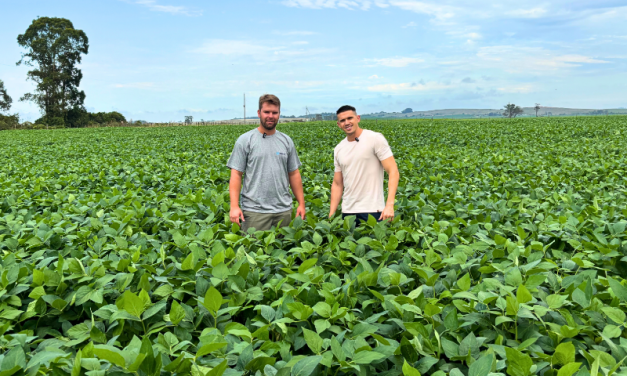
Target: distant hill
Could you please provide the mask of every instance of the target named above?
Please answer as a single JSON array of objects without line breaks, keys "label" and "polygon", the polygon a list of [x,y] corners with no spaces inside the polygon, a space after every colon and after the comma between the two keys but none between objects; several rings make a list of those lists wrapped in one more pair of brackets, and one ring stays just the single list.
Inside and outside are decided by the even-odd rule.
[{"label": "distant hill", "polygon": [[[495,117],[502,117],[503,109],[442,109],[440,110],[416,111],[409,113],[393,112],[391,113],[383,112],[367,114],[362,115],[362,118],[462,118]],[[627,109],[622,108],[618,109],[597,110],[593,109],[579,109],[555,107],[542,107],[538,112],[538,116],[597,116],[604,115],[627,114]],[[517,117],[535,117],[536,113],[534,107],[523,107],[524,113]]]}]

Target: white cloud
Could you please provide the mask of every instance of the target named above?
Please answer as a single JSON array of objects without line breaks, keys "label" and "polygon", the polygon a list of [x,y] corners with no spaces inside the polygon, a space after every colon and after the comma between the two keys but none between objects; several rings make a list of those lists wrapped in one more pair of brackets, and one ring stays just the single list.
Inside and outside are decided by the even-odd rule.
[{"label": "white cloud", "polygon": [[412,21],[407,24],[401,27],[404,28],[413,28],[419,26],[414,22]]},{"label": "white cloud", "polygon": [[[500,68],[508,72],[532,72],[538,74],[545,72],[550,72],[578,67],[584,64],[604,64],[610,62],[586,56],[575,54],[565,54],[561,55],[545,49],[529,47],[503,46],[492,46],[488,47],[481,47],[477,55],[483,62],[484,68],[486,63],[493,67]],[[477,65],[483,65],[480,61]]]},{"label": "white cloud", "polygon": [[[333,8],[358,9],[367,10],[371,7],[371,1],[365,0],[284,0],[282,3],[287,6],[292,7],[298,7],[314,9]],[[379,3],[375,5],[380,6]]]},{"label": "white cloud", "polygon": [[183,6],[163,5],[157,4],[156,0],[136,0],[135,3],[141,5],[145,6],[153,11],[168,13],[176,15],[197,16],[201,16],[203,12],[200,10],[193,10]]},{"label": "white cloud", "polygon": [[410,64],[412,64],[424,62],[424,60],[419,58],[403,57],[396,57],[392,58],[368,59],[364,59],[371,67],[376,66],[380,66],[393,67],[397,68],[400,67],[404,67]]},{"label": "white cloud", "polygon": [[399,93],[417,91],[433,91],[447,89],[452,86],[434,82],[420,82],[418,83],[414,82],[411,83],[385,84],[376,85],[368,87],[368,91],[381,92],[395,92]]},{"label": "white cloud", "polygon": [[307,41],[296,41],[291,43],[294,45],[306,45],[310,43]]},{"label": "white cloud", "polygon": [[240,55],[263,54],[267,54],[270,52],[276,52],[285,48],[281,46],[269,47],[263,44],[257,44],[253,42],[236,40],[212,39],[207,41],[200,47],[192,50],[192,52],[211,55]]},{"label": "white cloud", "polygon": [[379,76],[375,74],[375,75],[370,76],[367,78],[372,79],[377,79],[381,78]]},{"label": "white cloud", "polygon": [[411,0],[390,0],[389,4],[393,6],[404,10],[411,11],[417,13],[429,15],[434,17],[440,21],[444,21],[452,18],[455,14],[455,9],[449,6],[441,5],[419,1]]},{"label": "white cloud", "polygon": [[[379,8],[387,8],[391,6],[421,14],[425,14],[433,17],[440,21],[445,21],[451,18],[455,15],[454,8],[449,6],[413,0],[375,0],[374,5]],[[355,9],[369,10],[374,3],[369,0],[285,0],[281,3],[290,7],[294,7],[314,9],[323,9],[328,8],[333,9],[342,8],[354,10]]]},{"label": "white cloud", "polygon": [[518,9],[511,11],[507,12],[506,14],[513,17],[526,18],[540,18],[544,16],[547,12],[548,11],[544,8],[540,7],[535,7],[537,8],[527,9]]}]

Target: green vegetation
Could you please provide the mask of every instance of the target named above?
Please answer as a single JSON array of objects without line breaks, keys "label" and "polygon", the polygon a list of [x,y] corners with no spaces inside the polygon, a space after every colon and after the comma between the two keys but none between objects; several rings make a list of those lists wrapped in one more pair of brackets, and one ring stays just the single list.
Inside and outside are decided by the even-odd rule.
[{"label": "green vegetation", "polygon": [[88,38],[82,30],[75,29],[69,20],[62,18],[41,17],[34,20],[24,33],[17,36],[17,41],[20,46],[27,49],[18,63],[33,67],[28,73],[28,78],[36,83],[35,93],[26,93],[20,100],[34,102],[43,112],[43,123],[55,127],[71,126],[74,120],[73,113],[84,111],[83,105],[86,94],[78,89],[82,77],[82,72],[77,66],[82,60],[82,55],[88,53]]},{"label": "green vegetation", "polygon": [[332,148],[343,137],[332,122],[280,126],[293,137],[301,158],[308,213],[305,222],[296,218],[288,229],[243,235],[228,220],[228,169],[224,166],[236,138],[250,127],[107,128],[32,132],[14,131],[0,139],[0,321],[0,374],[145,375],[185,374],[218,376],[403,375],[532,375],[555,376],[624,374],[623,360],[627,354],[626,315],[627,186],[626,117],[581,118],[550,118],[477,121],[363,121],[363,127],[385,133],[395,153],[401,174],[395,222],[357,226],[352,219],[326,219],[333,168]]}]

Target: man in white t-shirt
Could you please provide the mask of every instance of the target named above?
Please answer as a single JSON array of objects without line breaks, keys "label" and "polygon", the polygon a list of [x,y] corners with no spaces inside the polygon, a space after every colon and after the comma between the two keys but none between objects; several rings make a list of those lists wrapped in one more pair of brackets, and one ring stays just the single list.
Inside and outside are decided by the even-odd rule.
[{"label": "man in white t-shirt", "polygon": [[[344,105],[337,110],[337,124],[345,133],[347,137],[334,148],[334,156],[335,172],[331,190],[330,209],[329,217],[333,217],[341,200],[343,200],[342,207],[342,218],[354,214],[359,221],[367,221],[370,214],[378,221],[388,219],[393,220],[395,197],[399,180],[399,171],[391,150],[384,136],[379,133],[359,128],[360,117],[353,106]],[[384,201],[384,171],[388,173],[388,201]]]}]

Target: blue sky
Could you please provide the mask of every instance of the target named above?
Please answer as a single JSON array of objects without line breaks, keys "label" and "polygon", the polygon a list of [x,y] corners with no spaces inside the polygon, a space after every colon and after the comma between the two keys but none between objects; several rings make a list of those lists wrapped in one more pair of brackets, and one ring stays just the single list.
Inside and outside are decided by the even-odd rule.
[{"label": "blue sky", "polygon": [[89,54],[83,57],[82,69],[84,76],[81,86],[87,96],[85,104],[89,111],[120,111],[130,119],[154,121],[178,121],[191,114],[196,119],[227,119],[242,115],[242,93],[247,93],[248,116],[254,114],[256,98],[263,93],[275,93],[281,98],[283,115],[301,115],[307,105],[312,112],[333,111],[343,104],[354,104],[360,113],[403,110],[406,106],[418,110],[453,108],[499,108],[509,102],[525,106],[541,105],[584,108],[606,108],[627,107],[627,3],[623,0],[495,1],[473,0],[259,0],[239,1],[149,0],[0,0],[0,75],[15,103],[12,112],[19,112],[25,121],[39,118],[38,108],[17,99],[34,88],[26,79],[27,67],[15,67],[22,51],[15,40],[37,16],[64,17],[86,32],[90,43]]}]

